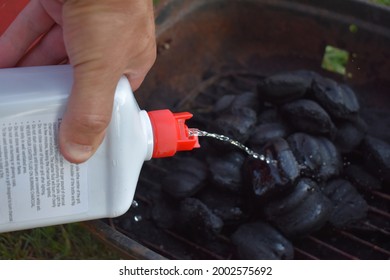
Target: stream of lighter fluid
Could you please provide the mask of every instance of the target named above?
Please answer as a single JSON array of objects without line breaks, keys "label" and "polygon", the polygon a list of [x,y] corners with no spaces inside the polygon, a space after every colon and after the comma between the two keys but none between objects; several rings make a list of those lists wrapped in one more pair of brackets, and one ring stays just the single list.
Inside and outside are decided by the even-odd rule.
[{"label": "stream of lighter fluid", "polygon": [[264,161],[268,164],[274,164],[274,166],[277,162],[278,161],[270,159],[263,155],[255,152],[246,146],[236,140],[234,140],[224,135],[217,134],[215,133],[211,133],[197,129],[198,128],[189,128],[189,135],[192,136],[205,137],[209,137],[228,143],[237,147],[244,151],[249,155],[256,159],[258,159]]}]

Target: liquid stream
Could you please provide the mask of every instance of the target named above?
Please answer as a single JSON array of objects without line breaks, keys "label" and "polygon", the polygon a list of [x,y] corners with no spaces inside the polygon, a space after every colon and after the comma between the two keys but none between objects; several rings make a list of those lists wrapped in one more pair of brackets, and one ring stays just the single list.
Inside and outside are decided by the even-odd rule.
[{"label": "liquid stream", "polygon": [[276,165],[277,161],[268,158],[262,154],[257,153],[241,143],[228,137],[227,136],[214,133],[211,133],[197,129],[198,128],[189,128],[189,136],[208,137],[209,137],[228,143],[237,147],[244,151],[250,156],[251,156],[256,159],[258,159],[264,161],[268,164],[272,164]]}]

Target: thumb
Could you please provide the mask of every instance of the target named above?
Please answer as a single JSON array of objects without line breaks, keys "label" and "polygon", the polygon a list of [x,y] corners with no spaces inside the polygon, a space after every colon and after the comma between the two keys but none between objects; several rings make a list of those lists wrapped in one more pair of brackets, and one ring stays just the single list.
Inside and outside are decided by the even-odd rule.
[{"label": "thumb", "polygon": [[[109,124],[111,119],[114,95],[116,86],[119,79],[120,75],[115,76],[107,71],[101,70],[92,70],[86,65],[75,66],[74,71],[74,81],[72,91],[68,101],[67,106],[61,125],[59,135],[59,144],[62,155],[69,161],[75,163],[80,163],[89,159],[95,152],[104,138],[106,129]],[[101,67],[94,67],[94,69],[105,69]]]}]

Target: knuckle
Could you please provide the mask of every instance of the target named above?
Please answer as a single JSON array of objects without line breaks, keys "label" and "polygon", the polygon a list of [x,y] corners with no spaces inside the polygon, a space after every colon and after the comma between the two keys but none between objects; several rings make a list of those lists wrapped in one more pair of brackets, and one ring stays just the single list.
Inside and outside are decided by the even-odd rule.
[{"label": "knuckle", "polygon": [[84,114],[74,119],[75,123],[74,123],[80,130],[81,131],[89,133],[97,134],[101,133],[106,129],[110,122],[111,118],[111,116],[100,114]]}]

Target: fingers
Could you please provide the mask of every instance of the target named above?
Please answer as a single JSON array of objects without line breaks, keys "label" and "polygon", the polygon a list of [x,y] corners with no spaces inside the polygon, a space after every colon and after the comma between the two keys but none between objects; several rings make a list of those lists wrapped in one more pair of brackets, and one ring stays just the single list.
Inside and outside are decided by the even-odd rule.
[{"label": "fingers", "polygon": [[76,66],[74,70],[74,81],[72,93],[69,99],[66,112],[62,121],[59,138],[60,149],[63,156],[70,162],[79,163],[83,162],[90,158],[95,152],[103,140],[106,129],[111,119],[114,95],[115,89],[120,76],[114,77],[103,68],[97,65],[86,64],[84,65]]},{"label": "fingers", "polygon": [[33,48],[29,50],[27,54],[18,62],[17,66],[26,66],[47,65],[51,65],[58,64],[66,59],[67,55],[63,39],[62,29],[59,25],[55,25]]},{"label": "fingers", "polygon": [[63,7],[63,27],[65,43],[70,62],[74,67],[74,85],[61,126],[59,138],[60,151],[69,162],[80,163],[85,161],[93,155],[103,140],[105,135],[106,129],[111,119],[113,102],[116,87],[121,75],[126,74],[129,78],[132,87],[138,88],[155,59],[155,49],[153,11],[149,6],[152,1],[138,0],[116,0],[98,1],[87,0],[83,1],[66,1]]},{"label": "fingers", "polygon": [[0,68],[7,67],[11,67],[16,65],[18,61],[22,58],[31,45],[43,34],[50,30],[54,23],[53,19],[48,15],[41,5],[39,1],[32,0],[26,6],[0,38]]}]

